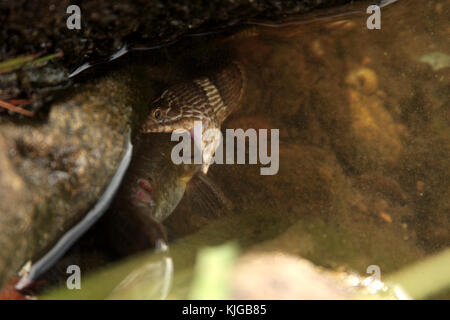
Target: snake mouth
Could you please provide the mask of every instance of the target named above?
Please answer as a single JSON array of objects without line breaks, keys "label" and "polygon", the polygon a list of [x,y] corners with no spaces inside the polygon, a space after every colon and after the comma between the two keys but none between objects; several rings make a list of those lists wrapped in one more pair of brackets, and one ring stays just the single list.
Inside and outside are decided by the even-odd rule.
[{"label": "snake mouth", "polygon": [[143,133],[168,133],[174,131],[174,130],[171,125],[157,124],[151,125],[145,124],[142,130]]},{"label": "snake mouth", "polygon": [[194,120],[189,119],[185,118],[183,119],[179,119],[175,121],[168,120],[159,122],[151,119],[146,122],[143,127],[141,131],[143,133],[169,133],[173,132],[177,130],[183,130],[190,131],[194,126]]}]

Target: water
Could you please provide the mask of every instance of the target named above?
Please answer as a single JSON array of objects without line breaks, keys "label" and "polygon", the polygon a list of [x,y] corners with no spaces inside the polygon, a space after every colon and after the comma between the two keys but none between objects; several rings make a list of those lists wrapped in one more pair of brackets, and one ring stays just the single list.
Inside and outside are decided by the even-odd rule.
[{"label": "water", "polygon": [[[337,247],[332,242],[348,242],[352,248],[343,247],[333,254],[341,256],[355,255],[361,268],[371,260],[383,259],[388,271],[449,244],[448,223],[448,163],[448,139],[449,65],[436,70],[422,58],[433,52],[450,53],[448,38],[448,2],[440,1],[431,3],[419,1],[414,3],[399,2],[382,10],[382,30],[368,30],[365,25],[367,14],[348,16],[343,20],[333,19],[274,28],[257,26],[242,32],[226,42],[228,48],[245,66],[249,77],[247,92],[242,108],[224,124],[224,128],[280,128],[280,170],[276,176],[260,176],[256,165],[216,165],[211,168],[211,178],[221,185],[235,206],[232,219],[245,219],[254,213],[265,217],[263,221],[254,219],[237,234],[248,228],[264,233],[266,220],[271,226],[280,225],[280,237],[288,243],[300,243],[295,249],[301,254],[309,251],[301,243],[308,232],[298,232],[299,239],[288,238],[285,234],[297,224],[302,231],[310,225],[325,237],[335,238],[326,246]],[[168,225],[176,229],[177,219],[197,220],[190,214],[176,214]],[[314,253],[317,261],[325,259],[315,248]],[[336,262],[327,255],[328,263]],[[364,248],[364,241],[371,248]]]},{"label": "water", "polygon": [[379,265],[382,277],[450,245],[450,176],[450,132],[449,128],[450,66],[448,62],[450,54],[450,1],[399,1],[382,9],[381,30],[368,30],[366,26],[367,15],[362,7],[342,9],[335,15],[297,19],[283,25],[253,23],[231,36],[221,37],[190,38],[165,49],[160,53],[168,67],[168,74],[177,74],[177,78],[196,77],[196,72],[189,62],[196,66],[205,61],[233,57],[246,68],[248,84],[242,107],[225,122],[223,128],[280,129],[279,173],[272,176],[260,176],[260,165],[211,165],[208,175],[233,205],[231,209],[212,212],[197,193],[188,190],[176,210],[165,223],[171,238],[170,253],[174,261],[175,277],[169,297],[184,297],[188,292],[195,256],[199,248],[235,241],[244,253],[279,252],[306,258],[318,265],[334,270],[353,270],[364,275],[369,265]]}]

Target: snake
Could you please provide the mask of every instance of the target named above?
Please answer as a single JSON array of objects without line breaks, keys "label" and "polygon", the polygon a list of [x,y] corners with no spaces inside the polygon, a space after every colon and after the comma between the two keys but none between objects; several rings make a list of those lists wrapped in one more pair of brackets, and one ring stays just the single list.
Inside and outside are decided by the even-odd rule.
[{"label": "snake", "polygon": [[[142,127],[142,133],[164,132],[166,133],[184,129],[189,132],[201,149],[203,155],[202,172],[206,174],[211,163],[215,152],[220,144],[221,135],[217,134],[226,118],[240,107],[246,84],[246,78],[244,69],[240,63],[234,61],[206,76],[200,77],[193,80],[179,83],[168,88],[152,103],[151,110]],[[202,134],[201,141],[195,140],[193,129],[196,121],[200,121],[202,125]]]}]

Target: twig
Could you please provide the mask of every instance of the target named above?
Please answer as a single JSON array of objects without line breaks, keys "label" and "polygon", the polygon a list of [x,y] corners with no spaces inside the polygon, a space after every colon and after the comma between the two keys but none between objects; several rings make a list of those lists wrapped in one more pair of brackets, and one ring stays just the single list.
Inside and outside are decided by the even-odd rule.
[{"label": "twig", "polygon": [[[35,113],[25,109],[24,109],[13,104],[12,103],[1,100],[0,101],[0,107],[4,108],[13,112],[21,114],[29,117],[33,117]],[[22,101],[24,100],[20,100],[18,101]]]}]

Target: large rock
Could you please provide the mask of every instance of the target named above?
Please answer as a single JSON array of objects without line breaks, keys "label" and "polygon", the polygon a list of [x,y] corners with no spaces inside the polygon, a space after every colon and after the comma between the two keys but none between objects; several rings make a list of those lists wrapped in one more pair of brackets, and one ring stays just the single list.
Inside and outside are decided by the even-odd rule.
[{"label": "large rock", "polygon": [[136,126],[136,116],[145,111],[154,96],[148,76],[148,69],[142,68],[127,67],[108,76],[87,83],[65,98],[53,105],[47,119],[43,121],[16,123],[3,118],[0,124],[0,248],[0,286],[28,260],[40,255],[52,245],[64,232],[81,218],[97,200],[110,180],[123,156],[128,131]]}]

